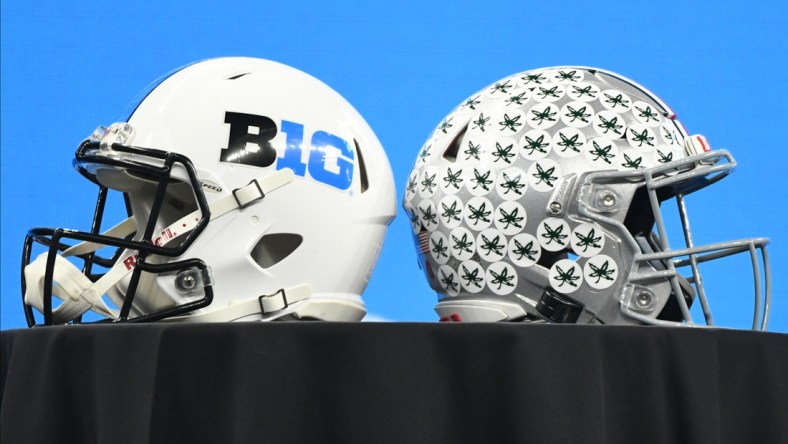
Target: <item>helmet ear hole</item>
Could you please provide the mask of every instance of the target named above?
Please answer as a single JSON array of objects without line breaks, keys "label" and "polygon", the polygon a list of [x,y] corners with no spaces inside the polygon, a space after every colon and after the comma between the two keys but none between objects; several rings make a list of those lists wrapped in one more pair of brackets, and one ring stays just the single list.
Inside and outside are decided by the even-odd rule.
[{"label": "helmet ear hole", "polygon": [[253,259],[258,265],[264,269],[270,268],[283,260],[291,254],[300,246],[303,241],[302,235],[291,233],[276,233],[274,234],[268,234],[262,237],[254,247],[250,254]]},{"label": "helmet ear hole", "polygon": [[569,256],[566,250],[554,252],[543,250],[536,265],[543,267],[548,270],[557,262],[563,259],[567,259]]}]

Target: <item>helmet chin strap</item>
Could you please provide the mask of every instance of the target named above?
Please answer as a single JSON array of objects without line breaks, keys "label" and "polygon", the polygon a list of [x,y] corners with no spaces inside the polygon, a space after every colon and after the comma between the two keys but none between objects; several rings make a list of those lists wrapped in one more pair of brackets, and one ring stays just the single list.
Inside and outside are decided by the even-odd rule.
[{"label": "helmet chin strap", "polygon": [[[125,263],[138,251],[128,251],[118,259],[113,267],[94,283],[66,258],[90,253],[105,247],[103,244],[85,241],[70,247],[61,254],[55,255],[52,265],[52,295],[64,301],[52,313],[54,324],[62,324],[75,319],[88,311],[93,311],[112,319],[118,319],[118,312],[110,308],[103,299],[103,295],[131,272],[135,268]],[[269,193],[291,182],[295,177],[290,169],[283,169],[253,181],[243,187],[233,190],[232,194],[210,204],[211,221],[232,211],[244,208],[261,200]],[[24,269],[26,287],[24,303],[44,312],[44,287],[50,253],[46,252],[41,254]],[[163,245],[194,229],[201,217],[201,211],[197,210],[185,216],[162,230]],[[107,236],[125,237],[136,231],[137,227],[132,217],[102,233]]]},{"label": "helmet chin strap", "polygon": [[[62,255],[55,255],[52,276],[52,294],[64,302],[52,312],[53,320],[55,324],[65,323],[80,316],[90,310],[112,319],[118,318],[118,312],[108,307],[99,290],[98,282],[94,283]],[[48,253],[42,253],[24,269],[26,288],[24,297],[25,303],[36,308],[43,313],[44,309],[44,285],[46,273]]]},{"label": "helmet chin strap", "polygon": [[[289,314],[295,310],[282,311],[291,305],[309,298],[312,294],[312,287],[308,284],[302,284],[297,286],[279,290],[273,294],[261,296],[257,298],[238,302],[232,302],[227,307],[212,311],[170,318],[171,321],[186,322],[224,322],[240,320],[252,316],[256,319],[258,314],[267,319],[277,318]],[[272,313],[278,313],[271,317],[265,316]]]},{"label": "helmet chin strap", "polygon": [[311,284],[301,284],[281,289],[273,293],[242,301],[231,301],[226,307],[200,313],[169,318],[165,321],[184,322],[221,322],[244,321],[270,321],[295,318],[300,319],[314,319],[324,321],[353,322],[362,320],[367,313],[363,303],[334,295],[326,297],[317,296],[313,294]]}]

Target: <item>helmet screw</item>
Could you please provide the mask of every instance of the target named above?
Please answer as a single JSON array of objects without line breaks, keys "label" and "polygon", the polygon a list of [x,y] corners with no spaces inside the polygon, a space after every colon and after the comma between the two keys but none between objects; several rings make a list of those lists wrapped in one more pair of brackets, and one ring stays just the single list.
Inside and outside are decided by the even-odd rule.
[{"label": "helmet screw", "polygon": [[182,286],[188,289],[190,289],[194,287],[195,283],[195,279],[191,276],[185,276],[182,280],[181,282]]},{"label": "helmet screw", "polygon": [[603,191],[599,196],[599,201],[602,206],[608,209],[613,208],[616,204],[616,195],[611,191]]},{"label": "helmet screw", "polygon": [[562,204],[559,202],[554,201],[549,204],[549,211],[553,214],[559,214],[562,210]]},{"label": "helmet screw", "polygon": [[652,302],[652,296],[650,293],[643,291],[645,292],[640,292],[636,297],[636,302],[638,306],[642,308],[646,308],[650,306]]},{"label": "helmet screw", "polygon": [[175,285],[177,289],[183,292],[187,292],[193,290],[197,284],[197,280],[192,270],[185,270],[178,274],[175,280]]}]

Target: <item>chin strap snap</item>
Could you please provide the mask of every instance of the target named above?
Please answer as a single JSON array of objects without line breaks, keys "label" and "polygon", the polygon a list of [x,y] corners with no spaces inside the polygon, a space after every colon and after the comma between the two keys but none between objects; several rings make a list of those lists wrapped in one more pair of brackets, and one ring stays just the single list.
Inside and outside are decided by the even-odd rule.
[{"label": "chin strap snap", "polygon": [[[88,311],[93,311],[111,319],[118,319],[118,312],[108,307],[103,298],[106,292],[118,283],[134,269],[136,251],[127,251],[120,257],[112,268],[95,282],[90,281],[78,268],[65,258],[82,255],[97,251],[106,246],[99,243],[85,241],[77,244],[55,256],[52,272],[52,295],[64,301],[52,312],[54,324],[62,324],[77,318]],[[209,204],[211,221],[235,210],[240,210],[260,201],[269,193],[291,182],[295,177],[290,169],[282,169],[262,178],[253,180],[246,186],[233,190],[232,194]],[[25,303],[44,313],[44,288],[49,252],[41,254],[24,269],[26,288],[24,298]],[[158,245],[164,245],[194,229],[202,216],[201,210],[197,210],[185,216],[164,229],[154,241]],[[102,235],[123,238],[138,230],[133,218],[129,218],[106,231]]]}]

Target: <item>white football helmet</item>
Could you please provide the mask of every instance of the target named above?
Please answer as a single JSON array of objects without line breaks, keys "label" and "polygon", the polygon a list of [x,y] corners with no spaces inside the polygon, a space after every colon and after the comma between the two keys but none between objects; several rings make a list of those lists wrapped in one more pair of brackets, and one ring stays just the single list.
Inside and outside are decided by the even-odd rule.
[{"label": "white football helmet", "polygon": [[[697,264],[742,252],[751,255],[755,284],[755,312],[752,328],[766,329],[770,294],[770,279],[766,246],[768,239],[758,238],[694,246],[683,197],[729,175],[736,163],[727,150],[712,151],[703,136],[689,136],[668,106],[644,87],[619,75],[599,69],[579,67],[555,67],[523,72],[503,79],[469,97],[440,123],[422,148],[407,182],[403,205],[411,219],[420,264],[431,287],[440,295],[436,310],[443,321],[541,321],[569,323],[697,325],[688,310],[693,301],[702,305],[706,325],[714,325]],[[676,199],[687,246],[671,250],[659,204],[669,199]],[[763,275],[756,251],[762,252]]]},{"label": "white football helmet", "polygon": [[[60,229],[32,229],[25,242],[23,291],[28,324],[38,324],[33,308],[43,313],[43,324],[79,323],[85,312],[95,312],[107,320],[148,320],[215,321],[296,319],[359,321],[366,311],[361,297],[380,252],[388,224],[395,215],[395,194],[391,168],[382,146],[360,114],[333,89],[303,72],[275,62],[251,58],[220,58],[194,63],[162,79],[138,104],[127,121],[100,128],[77,149],[74,168],[101,188],[91,233]],[[123,193],[130,218],[102,233],[100,229],[107,191]],[[49,245],[48,250],[32,261],[34,244]],[[74,258],[84,262],[81,270],[74,265]],[[64,301],[53,308],[52,297]]]}]

